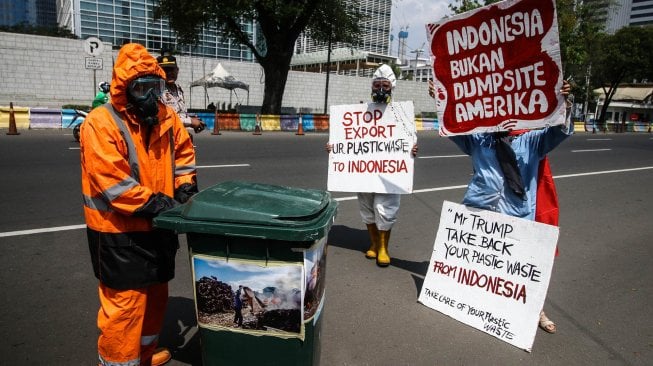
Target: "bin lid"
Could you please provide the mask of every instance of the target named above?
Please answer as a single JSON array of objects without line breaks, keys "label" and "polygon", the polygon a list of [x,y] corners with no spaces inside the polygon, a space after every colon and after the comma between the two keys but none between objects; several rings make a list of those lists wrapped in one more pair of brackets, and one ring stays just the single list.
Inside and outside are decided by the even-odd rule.
[{"label": "bin lid", "polygon": [[314,240],[326,235],[335,215],[337,204],[331,197],[329,192],[318,190],[297,188],[241,181],[227,181],[208,188],[196,194],[185,204],[163,213],[153,220],[156,227],[171,229],[181,232],[195,232],[248,237],[303,241]]}]

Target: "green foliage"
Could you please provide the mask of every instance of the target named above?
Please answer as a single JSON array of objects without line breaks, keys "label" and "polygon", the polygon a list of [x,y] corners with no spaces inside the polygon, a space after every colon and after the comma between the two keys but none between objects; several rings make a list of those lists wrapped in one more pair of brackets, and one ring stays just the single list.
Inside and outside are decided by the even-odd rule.
[{"label": "green foliage", "polygon": [[483,6],[492,4],[501,1],[499,0],[486,0],[482,1],[474,0],[456,0],[456,1],[448,5],[449,9],[455,14],[460,14]]},{"label": "green foliage", "polygon": [[[228,40],[248,47],[265,72],[265,86],[262,113],[279,114],[291,59],[296,41],[302,32],[308,31],[316,40],[351,43],[359,38],[360,30],[357,25],[361,15],[357,12],[359,0],[174,0],[159,0],[159,4],[155,9],[155,17],[168,19],[171,28],[176,31],[180,42],[186,44],[196,44],[202,27],[213,26],[221,31],[223,40]],[[242,20],[255,22],[264,42],[255,42],[241,23]]]},{"label": "green foliage", "polygon": [[653,57],[651,51],[653,47],[653,26],[641,27],[632,26],[622,28],[613,35],[602,35],[596,42],[596,51],[592,53],[592,84],[603,88],[606,98],[598,119],[600,123],[604,121],[606,111],[614,94],[621,83],[644,79],[653,80]]},{"label": "green foliage", "polygon": [[25,22],[10,26],[0,26],[0,32],[16,33],[37,35],[64,38],[68,38],[77,39],[78,37],[72,33],[69,29],[61,27],[54,26],[52,27],[34,26]]},{"label": "green foliage", "polygon": [[361,14],[358,9],[358,3],[354,2],[339,0],[324,0],[322,5],[316,9],[316,13],[307,26],[306,32],[316,41],[326,43],[330,37],[332,42],[340,42],[356,46],[355,45],[359,42],[361,31],[359,23],[367,18]]},{"label": "green foliage", "polygon": [[60,107],[63,109],[74,109],[81,110],[87,112],[88,112],[91,110],[91,106],[87,105],[86,105],[67,104]]}]

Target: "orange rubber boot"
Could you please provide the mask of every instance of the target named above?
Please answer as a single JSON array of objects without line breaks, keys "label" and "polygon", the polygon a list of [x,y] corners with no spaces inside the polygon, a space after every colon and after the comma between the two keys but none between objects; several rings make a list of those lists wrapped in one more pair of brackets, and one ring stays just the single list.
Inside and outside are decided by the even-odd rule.
[{"label": "orange rubber boot", "polygon": [[151,365],[154,366],[164,365],[165,364],[171,360],[171,355],[170,351],[166,348],[157,348],[152,356],[152,360]]}]

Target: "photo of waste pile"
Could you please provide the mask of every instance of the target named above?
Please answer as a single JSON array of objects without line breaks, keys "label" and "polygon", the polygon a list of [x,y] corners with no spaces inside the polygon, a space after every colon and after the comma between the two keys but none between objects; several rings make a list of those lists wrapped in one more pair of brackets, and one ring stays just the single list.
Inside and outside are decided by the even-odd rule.
[{"label": "photo of waste pile", "polygon": [[303,338],[302,290],[303,270],[301,264],[270,264],[264,267],[245,261],[195,255],[193,259],[193,266],[198,325],[203,327],[236,330],[285,337],[296,337]]},{"label": "photo of waste pile", "polygon": [[304,260],[305,266],[305,284],[304,307],[304,320],[306,321],[314,317],[321,307],[325,291],[326,261],[326,253],[327,247],[326,242],[326,238],[324,238],[306,251]]}]

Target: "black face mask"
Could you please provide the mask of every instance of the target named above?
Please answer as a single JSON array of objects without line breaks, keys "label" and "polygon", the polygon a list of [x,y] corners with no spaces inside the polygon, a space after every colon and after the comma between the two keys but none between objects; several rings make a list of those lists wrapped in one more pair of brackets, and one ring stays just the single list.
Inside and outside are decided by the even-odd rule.
[{"label": "black face mask", "polygon": [[386,104],[390,102],[392,92],[381,88],[375,91],[372,91],[371,98],[372,96],[372,101],[376,103],[384,103]]},{"label": "black face mask", "polygon": [[136,115],[140,118],[142,122],[149,126],[153,126],[159,123],[158,116],[159,107],[158,104],[158,98],[153,90],[149,90],[144,96],[140,97],[135,97],[128,93],[128,98],[134,109]]}]

